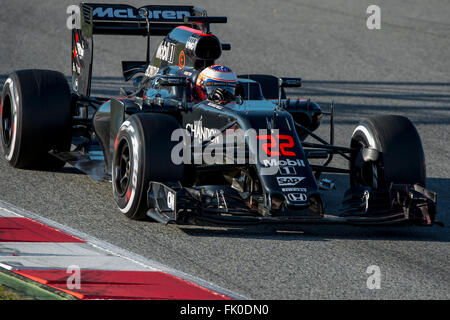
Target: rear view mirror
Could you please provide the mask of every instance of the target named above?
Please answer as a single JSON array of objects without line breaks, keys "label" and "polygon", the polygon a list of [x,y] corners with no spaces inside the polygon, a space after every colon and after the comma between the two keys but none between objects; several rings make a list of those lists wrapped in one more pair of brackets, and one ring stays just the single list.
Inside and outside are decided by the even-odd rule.
[{"label": "rear view mirror", "polygon": [[187,78],[185,77],[168,76],[164,76],[159,78],[159,85],[162,86],[179,86],[186,87],[187,85]]},{"label": "rear view mirror", "polygon": [[293,78],[281,77],[283,78],[279,78],[279,86],[284,88],[295,87],[301,87],[302,85],[302,79],[300,78]]},{"label": "rear view mirror", "polygon": [[182,104],[183,107],[186,111],[188,107],[187,102],[187,98],[188,82],[186,77],[170,76],[163,76],[159,78],[159,86],[174,87],[184,87],[183,93]]},{"label": "rear view mirror", "polygon": [[301,87],[302,85],[302,79],[300,78],[292,78],[282,77],[280,78],[279,79],[279,90],[278,107],[281,108],[281,104],[282,88],[286,88]]}]

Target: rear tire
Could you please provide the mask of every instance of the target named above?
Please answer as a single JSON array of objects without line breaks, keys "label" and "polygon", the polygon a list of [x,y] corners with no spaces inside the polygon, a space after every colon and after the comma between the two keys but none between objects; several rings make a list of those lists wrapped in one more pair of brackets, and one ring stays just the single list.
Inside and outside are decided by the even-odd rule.
[{"label": "rear tire", "polygon": [[176,182],[183,180],[184,168],[183,164],[176,165],[172,162],[171,155],[172,150],[176,143],[170,139],[173,131],[181,128],[176,119],[168,115],[160,114],[141,113],[133,115],[122,124],[115,142],[112,167],[112,181],[114,198],[121,212],[129,218],[137,220],[144,219],[148,210],[147,199],[148,188],[151,181],[164,182]]},{"label": "rear tire", "polygon": [[42,70],[21,70],[11,74],[4,84],[2,95],[0,130],[1,130],[1,141],[5,157],[9,164],[16,168],[34,168],[59,169],[64,166],[64,162],[47,153],[51,150],[69,151],[71,143],[71,96],[69,86],[63,74],[54,71]]},{"label": "rear tire", "polygon": [[358,165],[358,153],[352,154],[350,165],[351,172],[350,177],[350,182],[351,186],[369,186],[373,188],[388,187],[391,183],[402,184],[419,184],[425,187],[426,181],[426,173],[425,158],[420,137],[416,129],[410,120],[406,117],[394,115],[384,115],[370,118],[360,122],[354,131],[352,136],[351,143],[351,148],[360,148],[364,147],[374,149],[379,152],[379,158],[375,161],[363,161],[360,156]]},{"label": "rear tire", "polygon": [[[245,78],[250,79],[259,83],[261,87],[262,92],[265,99],[269,99],[271,100],[279,98],[279,79],[272,75],[254,74],[249,75],[241,75],[237,78]],[[286,94],[284,88],[281,88],[281,99],[286,99]]]}]

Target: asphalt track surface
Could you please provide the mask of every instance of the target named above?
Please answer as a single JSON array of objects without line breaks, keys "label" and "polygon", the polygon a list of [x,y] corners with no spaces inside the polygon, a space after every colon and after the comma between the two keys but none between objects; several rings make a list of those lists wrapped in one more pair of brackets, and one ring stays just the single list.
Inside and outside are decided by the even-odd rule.
[{"label": "asphalt track surface", "polygon": [[[61,172],[45,172],[13,169],[0,160],[0,199],[171,267],[207,280],[249,298],[262,299],[365,299],[450,298],[450,228],[322,226],[262,226],[241,228],[164,226],[150,221],[138,222],[128,220],[115,208],[109,183],[101,184],[69,167],[65,167]],[[213,0],[192,3],[208,10],[209,15],[225,15],[229,17],[229,24],[213,26],[213,31],[225,42],[231,42],[232,51],[225,53],[219,62],[230,66],[238,73],[264,73],[288,76],[301,76],[304,80],[304,88],[290,92],[293,96],[310,97],[328,111],[331,99],[336,102],[336,143],[347,146],[352,132],[360,118],[376,114],[398,114],[408,116],[415,124],[421,136],[426,155],[428,187],[439,194],[439,219],[450,225],[450,146],[449,142],[450,104],[450,21],[450,4],[446,1],[377,1],[381,8],[381,30],[371,31],[366,28],[368,1],[344,0],[298,1],[225,1]],[[66,8],[72,1],[16,1],[3,1],[0,16],[0,83],[15,69],[33,68],[54,69],[70,75],[70,32],[65,28]],[[97,37],[95,48],[94,83],[95,94],[117,96],[121,81],[120,60],[144,59],[145,42],[143,38]],[[340,198],[348,185],[346,176],[333,175],[339,190],[325,196],[328,212],[335,211]],[[368,290],[366,283],[368,276],[366,270],[372,264],[381,268],[381,290]],[[326,136],[329,130],[325,120],[318,132]],[[131,4],[144,5],[146,1],[127,1]]]}]

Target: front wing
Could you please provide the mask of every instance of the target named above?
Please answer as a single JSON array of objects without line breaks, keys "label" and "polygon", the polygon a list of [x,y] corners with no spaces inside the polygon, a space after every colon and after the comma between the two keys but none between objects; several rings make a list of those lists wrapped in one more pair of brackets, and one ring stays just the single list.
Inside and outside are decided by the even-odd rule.
[{"label": "front wing", "polygon": [[214,192],[207,188],[199,187],[186,188],[176,183],[167,184],[151,181],[148,192],[148,204],[150,208],[146,214],[157,221],[165,224],[172,223],[184,224],[192,220],[190,219],[223,224],[254,224],[260,223],[343,224],[373,225],[392,224],[412,224],[429,226],[434,223],[436,212],[436,194],[418,185],[396,185],[392,184],[389,188],[381,190],[372,190],[368,187],[361,187],[349,189],[345,195],[342,208],[336,215],[310,216],[303,214],[295,214],[289,216],[289,212],[281,214],[268,212],[264,216],[254,208],[249,207],[245,200],[245,195],[241,195],[235,190],[228,187],[216,186]]}]

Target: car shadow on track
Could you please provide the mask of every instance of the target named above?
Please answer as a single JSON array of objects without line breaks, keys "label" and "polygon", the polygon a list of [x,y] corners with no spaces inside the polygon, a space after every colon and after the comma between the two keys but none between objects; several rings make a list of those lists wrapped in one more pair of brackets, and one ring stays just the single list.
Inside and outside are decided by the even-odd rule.
[{"label": "car shadow on track", "polygon": [[371,226],[329,225],[261,225],[257,226],[237,227],[216,227],[178,226],[187,235],[195,237],[212,237],[235,238],[286,241],[320,241],[343,240],[373,240],[406,241],[445,242],[450,242],[450,230],[439,226],[427,227],[405,226]]},{"label": "car shadow on track", "polygon": [[[92,79],[92,96],[111,97],[116,97],[120,96],[120,87],[128,88],[133,86],[129,81],[128,83],[124,81],[123,77],[107,77],[109,76],[101,77],[97,77],[93,76]],[[9,74],[0,74],[0,88],[3,88],[3,85],[9,76]],[[71,80],[71,76],[65,76],[70,86]]]},{"label": "car shadow on track", "polygon": [[[60,173],[64,174],[77,175],[84,175],[84,173],[79,170],[78,169],[67,164],[62,168],[60,169],[54,169],[42,167],[43,168],[31,168],[33,169],[25,168],[21,168],[20,170],[36,171],[49,172]],[[0,154],[4,154],[3,147],[0,143]],[[1,160],[7,162],[5,161],[7,160],[3,159]]]},{"label": "car shadow on track", "polygon": [[410,118],[416,125],[445,125],[450,123],[450,82],[402,82],[380,81],[337,81],[305,80],[302,88],[288,90],[287,95],[298,96],[311,99],[318,103],[324,110],[328,110],[332,99],[336,107],[336,114],[335,123],[339,125],[355,125],[361,118],[377,114],[402,114]]}]

